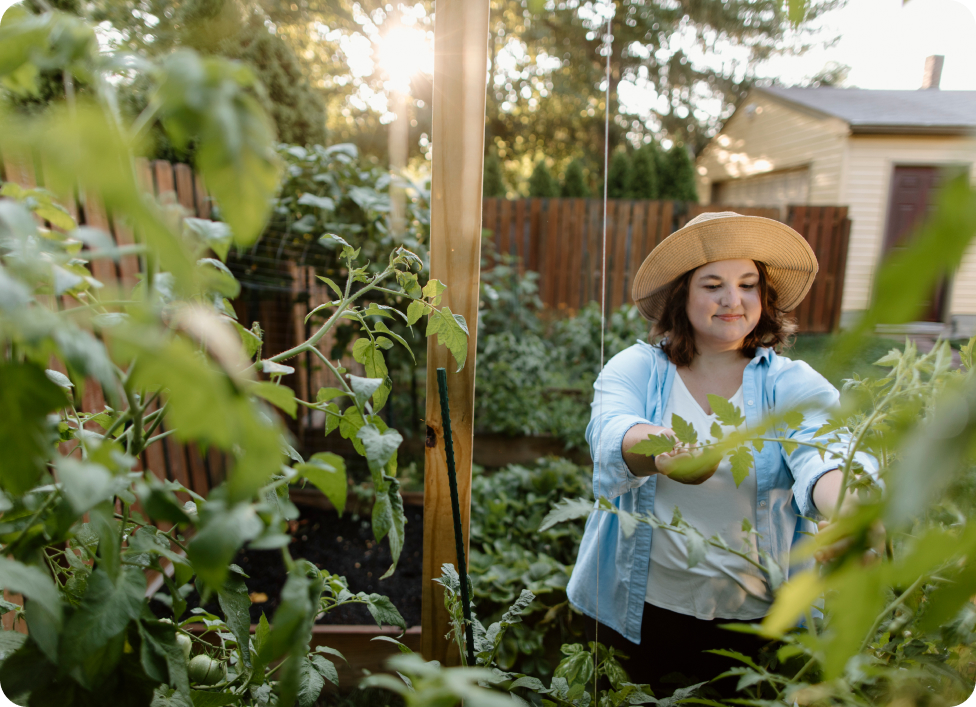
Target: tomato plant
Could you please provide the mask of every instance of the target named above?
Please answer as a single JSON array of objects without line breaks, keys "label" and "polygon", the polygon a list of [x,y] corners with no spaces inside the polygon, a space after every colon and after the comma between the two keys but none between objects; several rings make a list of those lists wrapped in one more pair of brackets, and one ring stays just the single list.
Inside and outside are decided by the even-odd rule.
[{"label": "tomato plant", "polygon": [[[0,610],[29,633],[0,632],[0,677],[6,694],[22,704],[289,705],[313,705],[325,681],[336,682],[335,650],[308,650],[314,618],[347,603],[364,603],[378,624],[406,627],[387,597],[350,590],[345,580],[289,554],[285,527],[298,516],[286,490],[294,482],[312,483],[343,510],[347,485],[343,459],[328,453],[303,459],[292,446],[279,415],[295,415],[299,404],[325,412],[328,432],[338,430],[368,461],[376,498],[371,515],[375,539],[389,541],[394,570],[403,545],[404,517],[396,472],[400,435],[378,416],[390,393],[383,351],[406,343],[383,322],[397,316],[413,327],[422,319],[463,365],[467,343],[466,322],[441,304],[443,284],[419,281],[420,257],[398,246],[376,267],[339,235],[319,235],[341,263],[339,278],[322,277],[336,298],[316,312],[324,320],[308,340],[280,354],[261,359],[261,333],[239,325],[228,302],[240,289],[225,262],[231,248],[251,244],[263,230],[281,171],[266,117],[249,92],[255,79],[239,64],[182,50],[152,65],[141,58],[102,54],[84,21],[54,12],[36,16],[14,9],[0,27],[0,80],[8,90],[32,92],[39,70],[58,69],[97,88],[95,100],[70,100],[30,120],[1,113],[0,149],[7,155],[33,155],[43,167],[44,190],[4,183],[0,210],[0,440],[5,449],[0,485],[0,587],[25,597],[24,607],[4,600]],[[147,128],[159,121],[177,144],[195,143],[197,168],[220,206],[223,223],[186,218],[142,196],[132,159]],[[230,466],[226,480],[204,497],[139,465],[148,450],[171,434],[181,443],[219,451]],[[245,575],[231,560],[243,546],[280,550],[289,573],[278,609],[250,632]],[[78,225],[52,195],[77,189],[101,199],[114,216],[134,229],[136,244],[119,248],[107,233]],[[288,359],[309,351],[336,375],[341,387],[320,390],[315,400],[299,400],[280,380],[292,372]],[[134,65],[151,77],[156,89],[146,111],[130,126],[114,110],[114,80]],[[366,376],[350,375],[316,346],[340,320],[359,330],[352,349]],[[95,279],[90,265],[125,253],[141,260],[141,280],[133,289]],[[172,616],[161,620],[148,611],[147,575],[150,570],[163,576]],[[186,609],[185,597],[194,586],[204,599],[216,598],[221,615]],[[106,402],[99,410],[80,405],[92,386]],[[403,301],[405,310],[372,301],[382,292],[382,301]]]}]

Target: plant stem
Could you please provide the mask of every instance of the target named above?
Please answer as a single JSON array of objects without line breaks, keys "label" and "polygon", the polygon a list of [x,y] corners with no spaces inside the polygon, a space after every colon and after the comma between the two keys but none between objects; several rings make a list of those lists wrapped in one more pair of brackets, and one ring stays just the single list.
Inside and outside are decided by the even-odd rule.
[{"label": "plant stem", "polygon": [[360,298],[369,291],[377,289],[377,284],[388,277],[393,272],[393,268],[388,268],[384,272],[376,276],[373,281],[354,294],[350,295],[352,276],[347,281],[346,295],[337,307],[336,311],[328,319],[307,341],[286,351],[269,358],[273,362],[281,362],[309,350],[314,350],[318,342],[335,324],[338,319],[353,302]]},{"label": "plant stem", "polygon": [[865,637],[858,651],[863,653],[874,637],[885,617],[900,606],[922,583],[925,577],[923,575],[918,577],[912,585],[898,596],[887,606],[883,610],[876,618],[871,628]]},{"label": "plant stem", "polygon": [[13,555],[17,544],[21,541],[28,529],[33,526],[36,520],[40,517],[42,513],[48,509],[53,502],[56,496],[60,493],[59,489],[55,487],[51,494],[32,516],[26,526],[18,534],[16,538],[6,545],[4,552],[5,555]]},{"label": "plant stem", "polygon": [[151,438],[147,439],[143,447],[143,451],[149,447],[150,445],[167,437],[172,434],[177,430],[171,429],[163,432]]}]

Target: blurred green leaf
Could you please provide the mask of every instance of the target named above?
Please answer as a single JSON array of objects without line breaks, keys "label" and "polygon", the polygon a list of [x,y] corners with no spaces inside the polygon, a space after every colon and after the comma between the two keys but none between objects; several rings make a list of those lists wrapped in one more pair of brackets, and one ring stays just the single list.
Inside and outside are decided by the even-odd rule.
[{"label": "blurred green leaf", "polygon": [[170,137],[177,146],[184,147],[193,139],[199,144],[195,159],[197,168],[221,208],[221,212],[238,245],[249,245],[259,236],[270,213],[271,200],[278,185],[281,169],[273,147],[272,129],[266,116],[255,99],[246,90],[256,85],[251,69],[219,57],[202,58],[190,50],[179,50],[166,58],[161,65],[156,99],[161,106],[160,117]]},{"label": "blurred green leaf", "polygon": [[44,473],[45,463],[53,452],[51,430],[47,423],[47,414],[65,406],[67,402],[64,391],[49,379],[42,368],[31,364],[0,363],[0,409],[3,413],[0,417],[0,447],[4,450],[3,472],[0,476],[0,485],[9,492],[19,496],[34,486]]},{"label": "blurred green leaf", "polygon": [[341,518],[345,508],[347,493],[347,485],[345,463],[343,459],[335,454],[327,452],[315,453],[306,463],[296,465],[295,469],[298,474],[307,479],[327,497],[332,502]]},{"label": "blurred green leaf", "polygon": [[295,419],[297,412],[297,404],[293,390],[287,386],[268,382],[257,382],[248,386],[248,390],[259,397],[271,403],[285,412],[291,417]]}]

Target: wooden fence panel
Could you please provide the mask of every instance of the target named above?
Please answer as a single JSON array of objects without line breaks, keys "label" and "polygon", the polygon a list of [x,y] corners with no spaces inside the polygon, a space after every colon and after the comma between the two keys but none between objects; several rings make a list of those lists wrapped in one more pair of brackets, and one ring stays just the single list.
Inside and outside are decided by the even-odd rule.
[{"label": "wooden fence panel", "polygon": [[535,199],[511,201],[489,198],[485,203],[484,227],[492,231],[500,251],[520,256],[526,268],[539,273],[539,295],[546,306],[574,311],[592,301],[600,301],[605,270],[607,310],[632,302],[630,291],[643,258],[671,233],[702,213],[728,211],[783,220],[805,237],[818,257],[820,272],[809,295],[794,312],[801,332],[830,332],[838,326],[849,226],[846,206],[790,206],[784,219],[778,208],[736,206],[723,204],[701,205],[669,201],[608,200],[606,217],[606,253],[603,249],[604,214],[602,199]]}]

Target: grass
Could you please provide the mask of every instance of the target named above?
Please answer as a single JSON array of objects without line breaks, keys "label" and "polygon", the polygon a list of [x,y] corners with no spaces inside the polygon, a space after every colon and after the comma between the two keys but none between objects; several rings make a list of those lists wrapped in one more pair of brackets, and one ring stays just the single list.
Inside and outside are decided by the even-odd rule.
[{"label": "grass", "polygon": [[803,334],[797,336],[794,345],[782,353],[793,360],[803,360],[827,378],[838,389],[842,386],[843,380],[851,377],[856,374],[862,377],[884,375],[885,369],[874,366],[874,362],[886,354],[893,348],[904,348],[904,340],[877,336],[868,338],[855,356],[840,368],[828,366],[831,353],[838,337],[834,334]]}]

